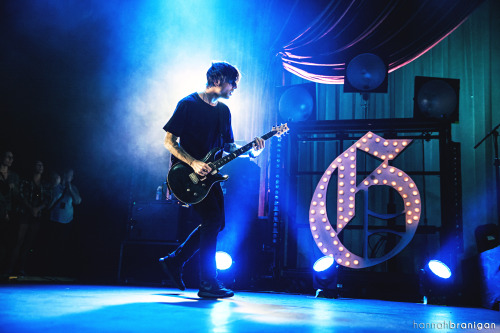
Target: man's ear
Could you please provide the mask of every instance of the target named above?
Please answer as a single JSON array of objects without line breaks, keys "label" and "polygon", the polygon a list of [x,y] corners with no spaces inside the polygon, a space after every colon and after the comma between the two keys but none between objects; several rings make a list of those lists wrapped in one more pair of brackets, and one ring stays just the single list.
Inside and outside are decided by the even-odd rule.
[{"label": "man's ear", "polygon": [[220,80],[216,80],[218,81],[214,81],[214,85],[215,87],[219,87],[221,83],[220,84]]}]

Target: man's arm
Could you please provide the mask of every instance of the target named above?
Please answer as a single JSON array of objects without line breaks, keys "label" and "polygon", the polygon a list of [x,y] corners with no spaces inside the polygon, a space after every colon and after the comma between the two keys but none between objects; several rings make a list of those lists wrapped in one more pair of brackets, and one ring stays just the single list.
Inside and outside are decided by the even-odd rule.
[{"label": "man's arm", "polygon": [[207,164],[194,158],[189,154],[179,145],[178,141],[178,137],[167,131],[164,140],[164,145],[169,152],[181,161],[187,164],[192,167],[195,172],[196,173],[202,176],[206,175],[212,171],[212,168]]},{"label": "man's arm", "polygon": [[52,209],[56,202],[61,198],[63,194],[63,190],[61,187],[61,185],[59,185],[53,188],[49,191],[51,198],[50,204],[48,206],[48,210]]},{"label": "man's arm", "polygon": [[80,204],[82,200],[80,194],[78,190],[75,186],[70,183],[68,183],[68,187],[67,188],[69,192],[73,199],[73,203],[76,205],[78,205]]}]

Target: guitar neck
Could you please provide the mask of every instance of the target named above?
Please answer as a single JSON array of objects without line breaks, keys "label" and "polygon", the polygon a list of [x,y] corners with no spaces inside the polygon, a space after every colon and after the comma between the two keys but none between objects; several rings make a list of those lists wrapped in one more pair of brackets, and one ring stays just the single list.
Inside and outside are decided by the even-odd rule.
[{"label": "guitar neck", "polygon": [[[231,153],[219,159],[212,163],[215,167],[217,169],[221,168],[223,166],[229,162],[233,160],[251,149],[252,149],[254,141],[252,141],[243,146]],[[263,140],[267,140],[275,135],[278,132],[275,130],[271,130],[271,131],[267,133],[261,137]]]}]

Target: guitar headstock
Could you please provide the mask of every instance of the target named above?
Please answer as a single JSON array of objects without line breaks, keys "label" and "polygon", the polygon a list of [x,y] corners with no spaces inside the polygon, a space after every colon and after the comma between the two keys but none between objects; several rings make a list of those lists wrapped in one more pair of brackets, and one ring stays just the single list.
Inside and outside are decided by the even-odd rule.
[{"label": "guitar headstock", "polygon": [[281,124],[280,126],[273,126],[272,130],[277,133],[273,134],[278,137],[281,136],[289,131],[289,129],[286,122],[285,124]]}]

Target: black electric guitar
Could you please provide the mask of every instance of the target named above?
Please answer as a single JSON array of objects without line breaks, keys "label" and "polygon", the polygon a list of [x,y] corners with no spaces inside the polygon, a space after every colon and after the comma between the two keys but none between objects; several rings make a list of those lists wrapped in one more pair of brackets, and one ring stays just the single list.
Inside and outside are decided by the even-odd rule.
[{"label": "black electric guitar", "polygon": [[[177,199],[186,204],[195,204],[201,202],[207,195],[213,185],[217,182],[221,182],[227,180],[228,176],[219,174],[219,169],[224,165],[253,148],[253,141],[229,154],[215,161],[213,161],[215,155],[221,148],[214,148],[204,157],[202,161],[210,165],[212,169],[211,173],[203,177],[195,173],[190,166],[183,162],[179,162],[173,165],[169,171],[167,177],[168,186]],[[280,136],[289,130],[286,123],[280,126],[275,126],[272,130],[261,137],[262,139],[266,140],[274,136]]]}]

